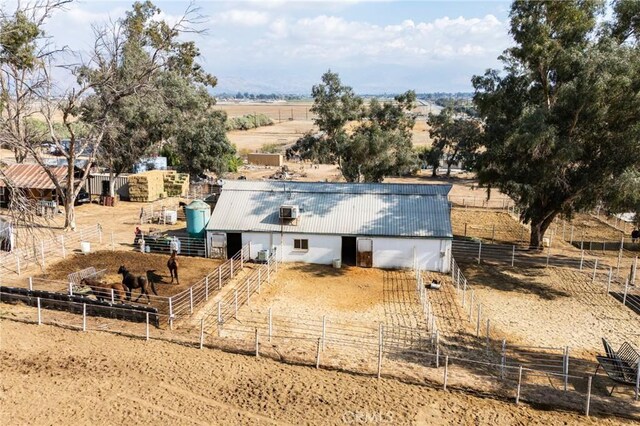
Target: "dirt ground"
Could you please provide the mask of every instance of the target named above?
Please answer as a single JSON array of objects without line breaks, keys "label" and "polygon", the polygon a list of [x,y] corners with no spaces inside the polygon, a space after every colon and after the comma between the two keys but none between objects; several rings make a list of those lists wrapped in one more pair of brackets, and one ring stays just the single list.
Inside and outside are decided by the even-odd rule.
[{"label": "dirt ground", "polygon": [[502,334],[508,341],[518,344],[561,348],[568,345],[574,354],[583,353],[587,357],[602,352],[601,337],[621,342],[626,340],[636,345],[640,342],[640,316],[606,293],[606,287],[601,283],[592,283],[589,274],[576,269],[549,267],[509,268],[502,266],[470,263],[460,266],[475,291],[476,302],[483,303],[483,315],[491,319],[497,334]]},{"label": "dirt ground", "polygon": [[170,284],[171,280],[166,264],[169,256],[165,255],[132,251],[101,251],[85,255],[76,254],[49,266],[46,274],[41,275],[42,278],[47,278],[66,281],[69,273],[75,272],[92,266],[97,270],[106,269],[105,282],[122,282],[122,276],[117,273],[119,267],[124,264],[131,273],[142,275],[147,275],[147,271],[152,271],[150,275],[158,285],[157,290],[160,296],[170,296],[188,288],[214,270],[222,262],[217,259],[209,259],[196,257],[178,256],[180,285]]},{"label": "dirt ground", "polygon": [[37,326],[3,319],[0,325],[0,386],[0,421],[3,425],[40,424],[272,424],[361,424],[367,415],[374,423],[428,425],[531,425],[632,424],[617,418],[585,417],[577,414],[534,409],[526,405],[483,398],[457,391],[447,392],[397,381],[278,363],[269,359],[235,355],[212,349],[201,350],[164,341],[135,339],[93,331],[85,333],[52,326]]}]

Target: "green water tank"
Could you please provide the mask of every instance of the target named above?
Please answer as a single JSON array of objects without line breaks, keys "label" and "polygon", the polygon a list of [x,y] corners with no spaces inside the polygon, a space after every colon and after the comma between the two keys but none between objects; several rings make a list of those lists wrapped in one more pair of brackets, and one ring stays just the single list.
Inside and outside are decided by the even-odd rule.
[{"label": "green water tank", "polygon": [[187,225],[187,231],[191,236],[198,237],[202,237],[211,214],[211,209],[208,204],[201,200],[195,200],[185,207],[185,213]]}]

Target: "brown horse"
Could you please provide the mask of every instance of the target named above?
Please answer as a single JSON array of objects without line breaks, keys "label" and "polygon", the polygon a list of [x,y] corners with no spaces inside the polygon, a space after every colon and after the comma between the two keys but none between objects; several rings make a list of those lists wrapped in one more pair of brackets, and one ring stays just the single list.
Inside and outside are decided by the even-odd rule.
[{"label": "brown horse", "polygon": [[171,255],[168,261],[167,262],[167,266],[169,270],[172,280],[171,278],[171,283],[173,283],[175,277],[175,279],[177,284],[179,285],[178,272],[179,264],[178,266],[177,256],[177,252],[174,250]]},{"label": "brown horse", "polygon": [[94,278],[84,278],[80,281],[80,285],[89,287],[97,299],[97,300],[101,301],[105,299],[111,300],[112,289],[113,291],[114,299],[117,299],[119,301],[123,301],[126,290],[124,286],[120,283],[104,283]]},{"label": "brown horse", "polygon": [[131,299],[131,290],[133,289],[140,288],[141,292],[137,299],[134,302],[134,303],[138,301],[142,295],[146,295],[148,303],[150,303],[150,297],[149,295],[151,291],[157,296],[158,294],[155,287],[155,283],[151,282],[151,285],[148,279],[143,276],[136,276],[129,272],[124,265],[121,265],[118,271],[119,274],[122,274],[123,278],[122,284],[126,288],[127,300],[130,301]]}]

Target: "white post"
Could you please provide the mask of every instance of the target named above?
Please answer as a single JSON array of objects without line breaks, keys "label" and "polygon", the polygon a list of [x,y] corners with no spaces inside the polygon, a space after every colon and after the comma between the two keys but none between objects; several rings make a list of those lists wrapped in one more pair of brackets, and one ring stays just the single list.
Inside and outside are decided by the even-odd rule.
[{"label": "white post", "polygon": [[146,322],[146,341],[149,341],[150,337],[149,317],[149,312],[146,312],[145,318]]},{"label": "white post", "polygon": [[589,417],[590,407],[591,396],[592,382],[592,376],[588,376],[587,393],[587,397],[585,411],[585,416]]},{"label": "white post", "polygon": [[37,299],[37,311],[38,325],[40,325],[42,324],[41,307],[41,301],[39,296]]},{"label": "white post", "polygon": [[72,296],[73,296],[73,286],[72,282],[69,282],[68,288],[69,290],[69,295]]},{"label": "white post", "polygon": [[169,303],[169,322],[170,328],[172,331],[173,327],[173,310],[172,303],[172,299],[171,297],[168,299]]},{"label": "white post", "polygon": [[86,331],[86,303],[83,303],[83,313],[82,330],[83,332]]},{"label": "white post", "polygon": [[17,251],[16,252],[15,256],[16,260],[16,267],[18,276],[22,275],[21,274],[21,270],[20,257]]},{"label": "white post", "polygon": [[238,307],[238,291],[236,288],[234,291],[234,318],[237,319]]},{"label": "white post", "polygon": [[448,356],[449,355],[445,356],[444,379],[443,390],[446,391],[447,389],[448,371]]},{"label": "white post", "polygon": [[189,288],[190,304],[190,314],[193,314],[193,288],[191,287]]},{"label": "white post", "polygon": [[513,245],[512,248],[512,253],[511,266],[514,267],[515,257],[515,245]]},{"label": "white post", "polygon": [[221,268],[219,265],[218,270],[218,290],[220,290],[222,286],[221,283],[222,279],[221,274]]},{"label": "white post", "polygon": [[112,304],[115,303],[114,290],[113,288],[110,289],[111,295],[111,302]]},{"label": "white post", "polygon": [[44,251],[44,243],[41,239],[40,244],[41,242],[41,253],[43,269],[46,270],[45,256]]},{"label": "white post", "polygon": [[481,257],[482,245],[482,241],[479,242],[478,260],[478,264],[482,263],[481,262]]},{"label": "white post", "polygon": [[584,251],[582,248],[581,253],[580,264],[580,268],[578,269],[582,270],[583,269],[584,255]]},{"label": "white post", "polygon": [[32,277],[29,277],[28,280],[28,287],[29,291],[33,291],[33,282]]},{"label": "white post", "polygon": [[516,399],[515,403],[518,404],[519,404],[520,396],[521,384],[522,376],[522,372],[523,368],[521,365],[519,368],[518,383],[517,388]]},{"label": "white post", "polygon": [[257,359],[259,356],[259,333],[258,328],[255,328],[255,355]]},{"label": "white post", "polygon": [[200,337],[199,348],[202,349],[203,349],[204,341],[204,318],[201,318],[200,323]]},{"label": "white post", "polygon": [[217,327],[218,337],[222,336],[221,335],[222,320],[221,305],[222,301],[218,301],[217,306]]},{"label": "white post", "polygon": [[592,283],[596,282],[595,281],[597,271],[598,263],[598,259],[596,258],[594,262],[594,268],[592,278]]},{"label": "white post", "polygon": [[549,244],[547,252],[546,263],[546,267],[550,266],[549,265],[550,255],[551,245]]},{"label": "white post", "polygon": [[377,378],[379,379],[381,376],[382,361],[383,353],[383,326],[381,322],[379,325],[379,348],[378,359]]},{"label": "white post", "polygon": [[325,347],[326,337],[326,315],[323,315],[322,320],[322,349],[324,352]]},{"label": "white post", "polygon": [[209,276],[206,276],[205,279],[205,301],[209,300],[208,299],[209,291]]},{"label": "white post", "polygon": [[273,332],[272,323],[272,307],[269,307],[268,314],[268,334],[269,342],[273,341],[272,340],[272,330]]},{"label": "white post", "polygon": [[61,250],[63,259],[66,258],[66,251],[64,235],[61,235]]},{"label": "white post", "polygon": [[320,365],[320,355],[322,342],[321,344],[321,338],[319,338],[317,344],[316,363],[316,368],[318,369]]}]

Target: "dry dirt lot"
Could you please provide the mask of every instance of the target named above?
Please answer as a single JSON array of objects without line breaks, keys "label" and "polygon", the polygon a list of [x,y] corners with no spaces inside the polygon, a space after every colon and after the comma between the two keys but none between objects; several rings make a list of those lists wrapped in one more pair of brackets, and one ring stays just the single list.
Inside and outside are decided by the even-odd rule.
[{"label": "dry dirt lot", "polygon": [[[359,415],[377,416],[388,424],[441,425],[550,425],[631,424],[631,422],[613,418],[585,417],[577,414],[535,409],[528,406],[482,398],[457,391],[445,392],[389,379],[381,379],[279,363],[263,358],[258,359],[209,349],[201,350],[164,341],[134,339],[93,331],[85,333],[52,326],[37,326],[3,319],[0,325],[0,386],[0,421],[3,425],[42,424],[239,424],[300,425],[358,424],[354,421]],[[3,305],[4,314],[15,307]]]},{"label": "dry dirt lot", "polygon": [[154,278],[157,285],[158,296],[170,296],[186,289],[216,269],[221,262],[217,259],[209,259],[196,257],[178,256],[180,285],[170,284],[171,280],[166,264],[169,256],[165,255],[132,251],[100,251],[86,255],[76,254],[49,266],[47,273],[40,277],[66,281],[69,273],[75,272],[92,266],[97,270],[106,269],[105,282],[122,282],[122,276],[117,273],[120,264],[126,266],[128,270],[137,275],[147,275],[147,271],[152,271],[150,275]]},{"label": "dry dirt lot", "polygon": [[469,263],[461,267],[475,292],[476,301],[483,304],[483,315],[491,319],[496,334],[515,344],[562,348],[569,345],[573,355],[582,354],[593,361],[593,355],[602,351],[601,337],[605,337],[616,342],[628,341],[636,345],[640,342],[640,316],[606,293],[606,287],[600,282],[593,284],[588,273],[576,269],[549,267],[508,268],[502,265],[493,265]]}]

